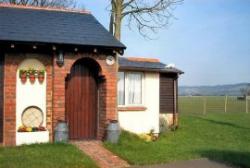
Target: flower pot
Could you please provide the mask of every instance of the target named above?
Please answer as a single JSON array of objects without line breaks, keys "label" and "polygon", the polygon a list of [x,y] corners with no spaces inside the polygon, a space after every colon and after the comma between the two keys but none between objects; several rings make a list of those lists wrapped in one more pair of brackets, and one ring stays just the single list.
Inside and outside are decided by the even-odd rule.
[{"label": "flower pot", "polygon": [[34,74],[30,74],[29,78],[32,85],[33,83],[34,85],[35,79],[35,75]]},{"label": "flower pot", "polygon": [[49,131],[39,131],[37,132],[17,132],[16,135],[16,145],[30,144],[39,143],[48,143],[49,141]]},{"label": "flower pot", "polygon": [[21,81],[24,85],[25,82],[26,84],[27,78],[26,74],[21,74],[21,78],[20,76],[21,80]]},{"label": "flower pot", "polygon": [[44,80],[44,75],[39,74],[38,76],[38,80],[40,84],[42,84]]}]

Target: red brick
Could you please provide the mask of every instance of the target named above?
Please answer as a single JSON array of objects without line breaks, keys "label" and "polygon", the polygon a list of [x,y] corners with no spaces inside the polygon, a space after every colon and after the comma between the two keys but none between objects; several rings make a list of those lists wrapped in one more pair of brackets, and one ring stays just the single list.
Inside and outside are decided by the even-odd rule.
[{"label": "red brick", "polygon": [[[85,57],[89,57],[96,60],[96,61],[100,66],[102,71],[101,74],[105,76],[106,82],[99,84],[100,93],[99,122],[98,135],[98,139],[103,139],[105,130],[106,124],[109,119],[117,119],[116,104],[116,93],[117,71],[116,64],[111,66],[107,65],[105,60],[106,56],[104,55],[78,54],[77,55],[71,54],[65,54],[65,63],[63,67],[59,67],[56,63],[56,59],[55,55],[51,57],[50,55],[46,56],[36,56],[35,58],[42,62],[46,66],[47,88],[46,100],[47,122],[47,128],[50,133],[50,140],[52,140],[53,134],[53,129],[57,123],[58,120],[65,120],[65,78],[68,73],[70,73],[70,70],[73,64],[78,60]],[[5,58],[4,71],[4,117],[4,145],[15,145],[16,125],[16,81],[16,72],[19,64],[27,57],[23,55],[12,55],[8,54]]]}]

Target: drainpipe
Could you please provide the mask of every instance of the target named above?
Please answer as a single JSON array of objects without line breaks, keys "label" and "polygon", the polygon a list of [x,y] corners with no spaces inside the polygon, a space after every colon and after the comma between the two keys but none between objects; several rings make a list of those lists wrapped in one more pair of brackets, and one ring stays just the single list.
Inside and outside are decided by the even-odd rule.
[{"label": "drainpipe", "polygon": [[[116,53],[115,55],[116,59],[116,80],[118,79],[119,65],[119,54]],[[115,102],[116,106],[116,119],[118,122],[118,111],[117,106],[118,108],[117,95],[117,81],[116,82],[116,88],[115,86],[116,90],[116,104]]]},{"label": "drainpipe", "polygon": [[175,79],[174,77],[174,105],[173,120],[173,126],[176,127],[178,126],[177,121],[177,87],[178,73]]}]

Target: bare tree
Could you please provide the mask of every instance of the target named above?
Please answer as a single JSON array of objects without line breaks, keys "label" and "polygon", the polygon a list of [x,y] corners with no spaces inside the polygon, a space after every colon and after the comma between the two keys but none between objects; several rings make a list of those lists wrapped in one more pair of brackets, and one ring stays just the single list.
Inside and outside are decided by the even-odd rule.
[{"label": "bare tree", "polygon": [[155,33],[157,32],[157,30],[166,26],[169,24],[169,19],[173,17],[172,13],[176,6],[176,5],[180,4],[183,0],[110,0],[111,2],[111,8],[110,27],[110,31],[119,41],[121,37],[121,32],[122,22],[124,18],[127,18],[129,28],[133,24],[135,24],[140,34],[145,37],[148,37],[146,31],[149,30]]},{"label": "bare tree", "polygon": [[249,96],[250,96],[250,87],[244,87],[246,88],[241,88],[240,91],[244,97]]},{"label": "bare tree", "polygon": [[[147,37],[147,29],[155,33],[156,33],[158,29],[162,28],[168,25],[170,18],[174,17],[172,13],[176,6],[176,5],[180,4],[183,0],[110,0],[111,11],[110,24],[109,28],[111,33],[119,40],[121,39],[121,33],[122,21],[127,18],[129,28],[135,25],[142,36]],[[21,5],[28,5],[46,7],[50,6],[53,7],[72,8],[76,8],[76,0],[0,0],[0,3],[7,3]]]},{"label": "bare tree", "polygon": [[70,8],[75,8],[76,6],[76,1],[74,0],[0,0],[0,3],[7,3],[19,5],[29,5],[34,6],[47,7],[51,6],[49,7],[53,7]]}]

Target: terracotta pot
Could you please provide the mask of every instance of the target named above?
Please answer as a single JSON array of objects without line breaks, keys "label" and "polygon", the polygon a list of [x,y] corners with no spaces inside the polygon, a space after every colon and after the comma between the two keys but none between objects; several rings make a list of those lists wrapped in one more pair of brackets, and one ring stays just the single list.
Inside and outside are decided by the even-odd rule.
[{"label": "terracotta pot", "polygon": [[26,84],[27,78],[26,74],[21,74],[21,81],[24,85],[25,82]]},{"label": "terracotta pot", "polygon": [[35,79],[35,75],[34,74],[30,74],[29,78],[32,85],[33,83],[34,85]]},{"label": "terracotta pot", "polygon": [[42,74],[38,75],[38,80],[40,84],[43,83],[44,79],[44,75],[40,75]]}]

